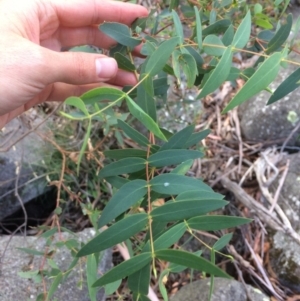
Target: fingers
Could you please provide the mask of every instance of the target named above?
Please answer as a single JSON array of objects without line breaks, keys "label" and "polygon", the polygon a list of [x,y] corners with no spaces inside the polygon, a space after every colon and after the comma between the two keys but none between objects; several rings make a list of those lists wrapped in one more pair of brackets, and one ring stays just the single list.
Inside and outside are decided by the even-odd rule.
[{"label": "fingers", "polygon": [[59,0],[52,0],[52,4],[57,14],[61,25],[69,27],[87,26],[93,24],[99,24],[105,21],[110,22],[117,22],[129,25],[138,17],[143,17],[148,15],[147,9],[139,5],[128,3],[124,3],[116,1],[104,0],[67,0],[63,1]]}]

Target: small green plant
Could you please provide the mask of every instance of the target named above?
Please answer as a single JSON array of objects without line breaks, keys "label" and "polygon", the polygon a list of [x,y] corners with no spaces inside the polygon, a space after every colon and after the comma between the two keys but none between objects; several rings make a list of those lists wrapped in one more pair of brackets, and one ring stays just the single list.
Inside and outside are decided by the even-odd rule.
[{"label": "small green plant", "polygon": [[[187,267],[211,274],[211,284],[214,276],[229,277],[226,273],[215,265],[215,255],[230,241],[232,234],[223,235],[211,248],[211,262],[198,255],[172,247],[188,231],[192,236],[195,230],[214,231],[229,228],[248,223],[250,219],[217,215],[210,213],[227,205],[223,197],[200,180],[186,175],[194,160],[204,155],[198,148],[199,142],[207,136],[209,131],[196,132],[192,124],[174,134],[168,130],[162,128],[157,116],[157,105],[167,100],[168,76],[175,76],[179,85],[184,74],[187,87],[197,86],[200,90],[196,102],[218,89],[226,81],[244,80],[244,84],[225,107],[223,114],[231,110],[264,89],[271,92],[268,104],[277,101],[298,87],[300,76],[299,68],[292,74],[273,92],[268,87],[278,74],[280,67],[290,62],[287,55],[293,50],[295,39],[288,40],[293,24],[292,16],[288,15],[284,23],[278,22],[258,3],[251,5],[230,0],[207,1],[198,5],[196,1],[188,1],[178,8],[178,1],[172,0],[167,8],[151,12],[150,17],[137,20],[129,27],[116,23],[104,23],[99,26],[100,30],[118,42],[117,46],[110,50],[110,55],[116,59],[120,68],[135,73],[138,83],[133,87],[126,87],[122,90],[108,87],[95,88],[79,97],[69,97],[65,104],[77,108],[74,113],[61,112],[65,117],[85,123],[87,131],[79,156],[78,171],[87,146],[93,124],[111,119],[113,126],[136,143],[137,147],[104,151],[108,164],[96,175],[114,188],[114,193],[99,217],[94,214],[92,220],[98,235],[82,247],[73,248],[75,260],[87,256],[87,278],[91,301],[96,300],[96,293],[99,287],[104,286],[111,291],[111,287],[117,289],[121,279],[128,277],[128,286],[132,292],[135,300],[147,300],[151,272],[159,281],[160,291],[165,301],[168,297],[162,279],[170,272],[177,272]],[[113,268],[98,279],[96,264],[102,251],[124,241],[132,242],[132,257]],[[237,52],[249,57],[257,55],[259,57],[254,66],[242,70],[232,63]],[[123,102],[127,108],[130,115],[143,125],[146,135],[135,129],[122,113],[123,118],[117,119]],[[139,65],[135,64],[131,54],[134,48],[143,43],[141,53],[147,58]],[[277,17],[285,11],[289,1],[277,1],[270,3]],[[157,275],[156,260],[171,262],[168,269]],[[188,37],[184,35],[183,23],[192,32]],[[60,272],[53,281],[57,286],[63,276]],[[164,172],[164,167],[174,166],[171,172]],[[168,200],[161,204],[156,204],[158,199]]]}]

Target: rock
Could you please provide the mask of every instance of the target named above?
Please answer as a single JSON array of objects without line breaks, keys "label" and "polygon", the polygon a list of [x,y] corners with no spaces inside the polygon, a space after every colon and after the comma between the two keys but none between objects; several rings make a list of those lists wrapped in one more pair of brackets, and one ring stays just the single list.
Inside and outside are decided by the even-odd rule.
[{"label": "rock", "polygon": [[[276,232],[273,237],[273,245],[270,252],[271,265],[274,271],[281,281],[286,285],[288,285],[300,292],[300,261],[299,244],[295,242],[292,238],[281,232]],[[300,217],[300,153],[288,155],[284,158],[290,160],[289,169],[278,200],[278,204],[284,212],[291,223],[294,230],[300,234],[300,225],[299,221]],[[273,189],[273,193],[276,191],[277,185],[275,184]]]},{"label": "rock", "polygon": [[[53,148],[34,132],[32,132],[23,139],[18,142],[6,152],[0,150],[0,223],[5,224],[3,220],[10,217],[15,219],[19,217],[23,220],[19,221],[19,225],[23,223],[24,219],[24,215],[22,211],[20,201],[22,201],[29,213],[33,211],[33,216],[28,215],[29,219],[37,217],[42,218],[48,216],[55,207],[55,196],[53,196],[55,190],[53,187],[49,187],[46,178],[46,168],[43,163],[53,152]],[[0,148],[4,149],[10,144],[17,140],[28,130],[19,119],[14,119],[0,131]],[[35,201],[40,209],[34,211],[32,206],[28,208],[30,202]],[[49,135],[45,125],[40,131],[45,135]],[[33,124],[33,126],[42,119],[38,118]],[[15,195],[16,185],[19,197]],[[46,215],[44,217],[43,211],[45,211]]]},{"label": "rock", "polygon": [[[46,245],[47,241],[45,238],[29,237],[15,236],[11,237],[7,236],[0,236],[0,256],[2,256],[0,264],[0,301],[32,300],[36,300],[37,296],[43,292],[43,282],[37,283],[30,279],[21,278],[17,272],[34,271],[38,271],[42,265],[44,269],[51,269],[46,260],[43,266],[42,264],[43,256],[30,255],[16,248],[31,248],[43,252],[47,251]],[[86,301],[90,300],[87,289],[85,271],[85,257],[81,262],[77,264],[64,282],[59,285],[58,289],[53,298],[60,301]],[[56,247],[52,260],[56,263],[60,270],[64,271],[68,270],[69,266],[73,259],[69,250],[64,246],[62,247]],[[54,246],[54,243],[63,240],[76,239],[85,242],[94,236],[95,232],[93,229],[87,229],[73,235],[67,232],[62,232],[61,237],[56,233],[50,246]],[[99,273],[103,273],[112,267],[112,257],[111,250],[105,250],[99,268]],[[97,301],[104,301],[105,299],[103,288],[98,292]],[[49,278],[45,277],[47,288],[49,289],[51,282]],[[82,284],[82,288],[77,287],[80,282]]]},{"label": "rock", "polygon": [[[239,106],[238,111],[240,119],[240,124],[242,133],[245,139],[255,142],[259,142],[274,141],[274,144],[282,144],[294,128],[297,122],[292,122],[288,120],[289,114],[293,114],[296,121],[300,119],[300,104],[299,100],[300,96],[300,89],[296,89],[287,96],[271,105],[265,106],[271,94],[265,91],[264,91]],[[295,70],[294,65],[290,65],[285,69],[281,69],[279,74],[274,82],[270,86],[271,90],[275,90],[277,86]],[[300,130],[297,131],[287,145],[290,146],[299,146],[300,142],[299,138]]]},{"label": "rock", "polygon": [[[246,301],[248,300],[245,288],[243,284],[237,281],[223,278],[215,278],[214,290],[212,296],[211,301]],[[177,293],[171,298],[171,301],[201,301],[208,300],[210,288],[210,279],[202,279],[204,280],[199,280],[186,285]],[[247,289],[252,301],[270,301],[270,298],[265,295],[259,290],[254,288],[249,285],[246,285]]]}]

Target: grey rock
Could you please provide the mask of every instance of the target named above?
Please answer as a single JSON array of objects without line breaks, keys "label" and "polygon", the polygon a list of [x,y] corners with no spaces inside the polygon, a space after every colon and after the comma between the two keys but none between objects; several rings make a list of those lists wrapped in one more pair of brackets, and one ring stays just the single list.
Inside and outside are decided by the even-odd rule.
[{"label": "grey rock", "polygon": [[[23,271],[34,271],[39,270],[41,266],[45,269],[50,269],[47,260],[42,264],[43,256],[39,256],[29,255],[16,248],[31,248],[45,253],[47,240],[43,238],[15,236],[14,237],[4,236],[0,236],[0,254],[1,258],[0,267],[0,301],[19,301],[36,300],[36,297],[43,292],[43,282],[35,283],[34,280],[21,278],[17,273]],[[89,301],[85,272],[85,258],[83,257],[69,275],[67,279],[59,285],[58,289],[51,300],[66,301]],[[62,271],[66,271],[74,258],[70,255],[70,250],[63,246],[55,249],[53,260]],[[93,237],[96,232],[92,229],[86,229],[75,236],[71,234],[63,231],[61,235],[55,234],[51,246],[62,240],[75,239],[85,242]],[[112,267],[112,257],[111,250],[105,250],[99,268],[99,273],[103,273]],[[104,301],[105,297],[103,289],[98,291],[97,300]],[[48,290],[52,281],[49,278],[45,277],[47,288]],[[81,288],[77,285],[80,283],[83,284]]]},{"label": "grey rock", "polygon": [[[300,292],[300,255],[299,250],[300,246],[293,239],[281,232],[275,232],[272,239],[273,243],[270,254],[271,264],[274,271],[278,276],[280,280],[296,289]],[[285,156],[285,160],[290,159],[289,169],[278,200],[278,204],[284,212],[291,223],[292,227],[300,234],[300,221],[299,223],[300,215],[300,153]],[[273,194],[278,185],[274,184]]]},{"label": "grey rock", "polygon": [[[6,152],[0,150],[0,222],[5,218],[13,214],[21,209],[21,200],[24,205],[37,198],[42,197],[53,189],[48,186],[46,179],[45,167],[42,161],[53,153],[53,149],[39,136],[33,131],[22,140],[18,142]],[[4,149],[10,144],[17,140],[28,130],[20,120],[14,119],[0,131],[0,148]],[[40,131],[47,135],[46,125]],[[44,203],[40,205],[44,207],[48,205]],[[17,191],[19,196],[14,193]]]},{"label": "grey rock", "polygon": [[[288,116],[291,111],[295,112],[299,120],[300,118],[300,89],[297,89],[282,99],[269,106],[265,106],[270,96],[270,93],[264,91],[242,104],[238,109],[242,134],[248,140],[259,142],[273,141],[278,144],[282,144],[297,124],[289,121]],[[290,65],[285,69],[282,68],[276,79],[270,86],[271,90],[275,90],[277,86],[295,70],[294,65]],[[300,129],[292,138],[287,145],[290,146],[300,146],[300,141],[299,137],[300,133]]]},{"label": "grey rock", "polygon": [[[246,301],[248,300],[245,287],[243,284],[237,281],[223,278],[215,278],[214,290],[212,296],[211,301]],[[204,301],[208,300],[210,288],[210,279],[202,279],[186,285],[182,288],[171,299],[171,301]],[[270,301],[270,298],[265,295],[259,290],[254,288],[249,285],[246,285],[249,295],[252,301]]]}]

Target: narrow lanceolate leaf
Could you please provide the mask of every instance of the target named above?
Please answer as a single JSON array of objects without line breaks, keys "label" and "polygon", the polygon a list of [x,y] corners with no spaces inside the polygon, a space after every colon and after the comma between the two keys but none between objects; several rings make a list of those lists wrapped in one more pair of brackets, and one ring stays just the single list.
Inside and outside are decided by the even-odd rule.
[{"label": "narrow lanceolate leaf", "polygon": [[137,39],[132,37],[129,27],[123,24],[112,22],[108,22],[101,24],[98,28],[107,35],[109,36],[119,43],[128,47],[133,48],[138,45],[142,42],[141,39]]},{"label": "narrow lanceolate leaf", "polygon": [[146,75],[146,74],[142,73],[140,76],[139,80],[142,81],[142,79],[144,84],[140,84],[137,88],[137,97],[136,102],[139,107],[155,121],[156,121],[157,116],[156,115],[156,106],[155,101],[153,97],[154,92],[153,89],[152,77]]},{"label": "narrow lanceolate leaf", "polygon": [[227,278],[232,278],[222,270],[210,262],[203,258],[195,255],[188,252],[177,250],[160,250],[155,252],[155,254],[156,258],[174,263],[188,267],[197,270],[208,273],[212,275]]},{"label": "narrow lanceolate leaf", "polygon": [[200,200],[194,200],[190,201],[172,202],[170,201],[165,204],[164,205],[154,209],[151,213],[153,220],[164,221],[169,221],[167,222],[186,219],[200,215],[202,215],[214,210],[219,209],[223,207],[229,203],[222,200],[210,200],[209,202]]},{"label": "narrow lanceolate leaf", "polygon": [[160,167],[179,164],[189,159],[194,159],[203,157],[203,153],[195,150],[173,149],[174,150],[170,150],[160,151],[152,155],[148,158],[149,165],[155,167]]},{"label": "narrow lanceolate leaf", "polygon": [[114,187],[118,189],[119,189],[124,185],[130,182],[131,181],[126,178],[124,178],[119,176],[116,176],[112,177],[108,177],[107,176],[106,181],[109,183]]},{"label": "narrow lanceolate leaf", "polygon": [[197,133],[193,133],[189,138],[184,147],[184,148],[188,148],[199,143],[199,142],[205,138],[209,135],[210,131],[211,130],[207,129]]},{"label": "narrow lanceolate leaf", "polygon": [[162,145],[160,149],[159,148],[159,152],[162,151],[170,149],[178,149],[187,148],[186,145],[186,144],[192,135],[195,127],[194,125],[190,125],[178,132],[173,135],[169,140],[169,141]]},{"label": "narrow lanceolate leaf", "polygon": [[198,76],[198,71],[196,62],[194,58],[191,54],[187,53],[183,53],[185,54],[180,55],[179,60],[180,64],[185,75],[187,79],[187,87],[190,88],[194,85],[197,74]]},{"label": "narrow lanceolate leaf", "polygon": [[246,224],[252,221],[251,219],[243,218],[239,217],[225,216],[209,215],[207,216],[200,216],[189,219],[187,222],[190,228],[200,230],[211,231],[215,231],[229,228],[234,227],[241,225]]},{"label": "narrow lanceolate leaf", "polygon": [[145,72],[151,76],[155,75],[161,71],[168,60],[170,56],[179,42],[179,38],[178,37],[174,37],[162,43],[154,52],[150,57],[146,65]]},{"label": "narrow lanceolate leaf", "polygon": [[105,157],[113,159],[117,159],[117,160],[130,157],[135,157],[146,158],[147,156],[147,152],[143,150],[139,149],[127,148],[129,149],[122,149],[112,150],[108,150],[103,152],[105,156]]},{"label": "narrow lanceolate leaf", "polygon": [[118,125],[124,132],[127,136],[139,144],[139,145],[147,147],[149,143],[148,139],[142,134],[133,128],[123,121],[119,119],[118,120]]},{"label": "narrow lanceolate leaf", "polygon": [[168,230],[157,239],[154,242],[154,250],[169,248],[171,246],[175,243],[178,242],[185,232],[187,228],[185,223],[181,223],[174,226],[170,229]]},{"label": "narrow lanceolate leaf", "polygon": [[202,34],[204,36],[206,36],[212,34],[217,34],[224,33],[231,24],[231,21],[228,19],[222,19],[207,27],[203,29]]},{"label": "narrow lanceolate leaf", "polygon": [[98,235],[90,241],[80,249],[76,256],[80,257],[99,252],[106,249],[110,248],[119,243],[124,241],[134,235],[138,232],[143,230],[146,225],[148,221],[148,216],[145,212],[129,216],[119,221]]},{"label": "narrow lanceolate leaf", "polygon": [[226,107],[222,113],[225,113],[234,108],[253,96],[266,88],[276,77],[278,73],[280,67],[281,57],[281,53],[275,53],[262,63],[257,70],[241,89],[239,91]]},{"label": "narrow lanceolate leaf", "polygon": [[215,91],[227,78],[230,72],[232,60],[232,51],[230,47],[228,47],[224,53],[222,57],[216,67],[211,73],[208,79],[204,85],[200,93],[197,98],[202,98]]},{"label": "narrow lanceolate leaf", "polygon": [[132,206],[138,202],[147,192],[147,182],[143,180],[134,180],[122,186],[113,196],[108,203],[104,209],[100,218],[98,222],[98,227],[100,228],[110,222],[119,215],[127,210]]},{"label": "narrow lanceolate leaf", "polygon": [[134,172],[139,171],[145,168],[146,164],[146,160],[142,158],[138,158],[132,157],[134,158],[125,158],[118,161],[105,166],[105,167],[100,170],[99,175],[100,178],[104,178],[119,175],[126,174]]},{"label": "narrow lanceolate leaf", "polygon": [[281,99],[296,89],[300,86],[300,68],[298,68],[298,69],[288,76],[277,88],[269,99],[267,105],[269,105]]},{"label": "narrow lanceolate leaf", "polygon": [[182,175],[185,175],[190,169],[191,168],[194,161],[195,160],[189,160],[182,162],[182,163],[172,170],[171,173]]},{"label": "narrow lanceolate leaf", "polygon": [[51,285],[48,292],[47,297],[48,300],[51,300],[52,297],[55,292],[58,288],[59,285],[61,284],[63,276],[63,272],[59,272],[54,278],[52,281]]},{"label": "narrow lanceolate leaf", "polygon": [[175,27],[176,34],[179,38],[180,40],[180,44],[183,44],[184,40],[184,36],[182,24],[180,19],[178,15],[175,10],[172,10],[172,15]]},{"label": "narrow lanceolate leaf", "polygon": [[97,295],[98,289],[92,287],[92,284],[97,280],[98,272],[98,266],[97,259],[95,254],[92,254],[87,257],[87,261],[86,274],[90,301],[97,301]]},{"label": "narrow lanceolate leaf", "polygon": [[186,191],[195,190],[199,190],[212,191],[212,189],[207,185],[200,180],[193,178],[185,176],[174,174],[162,174],[155,177],[150,181],[151,189],[156,192],[168,195],[176,195]]},{"label": "narrow lanceolate leaf", "polygon": [[114,88],[104,87],[99,87],[101,88],[96,88],[89,91],[81,95],[81,99],[83,100],[85,104],[92,104],[103,101],[111,102],[114,101],[119,100],[121,101],[126,95],[124,92],[118,89]]},{"label": "narrow lanceolate leaf", "polygon": [[148,293],[150,281],[150,265],[148,264],[141,269],[128,277],[128,283],[127,283],[130,290],[136,293],[147,295]]},{"label": "narrow lanceolate leaf", "polygon": [[275,51],[279,48],[285,43],[289,36],[291,32],[291,30],[293,23],[293,19],[292,14],[289,14],[287,17],[286,24],[282,25],[276,33],[274,37],[269,41],[266,51],[267,54],[269,54]]},{"label": "narrow lanceolate leaf", "polygon": [[249,10],[237,29],[232,42],[232,46],[239,49],[244,48],[249,40],[251,31],[251,15],[250,10]]},{"label": "narrow lanceolate leaf", "polygon": [[126,70],[124,71],[129,71],[131,72],[136,70],[136,69],[134,65],[127,57],[122,54],[118,52],[114,54],[114,58],[115,58],[118,64],[119,69]]},{"label": "narrow lanceolate leaf", "polygon": [[217,251],[218,251],[224,248],[230,241],[232,239],[233,233],[229,233],[224,235],[213,245],[213,249]]},{"label": "narrow lanceolate leaf", "polygon": [[219,37],[215,35],[210,35],[206,36],[203,42],[203,49],[206,54],[213,56],[222,56],[226,48]]},{"label": "narrow lanceolate leaf", "polygon": [[136,256],[126,261],[125,261],[113,268],[105,274],[93,284],[93,287],[98,287],[113,282],[117,280],[122,279],[136,272],[141,269],[145,266],[151,261],[152,257],[150,252],[146,253],[143,253]]},{"label": "narrow lanceolate leaf", "polygon": [[156,136],[161,139],[165,141],[166,141],[166,139],[164,135],[159,128],[157,124],[149,115],[145,113],[145,111],[140,108],[128,95],[126,98],[127,105],[131,114],[137,119],[150,131]]},{"label": "narrow lanceolate leaf", "polygon": [[204,190],[203,191],[199,190],[193,190],[189,191],[183,192],[178,195],[175,200],[178,201],[197,200],[203,200],[208,201],[212,199],[220,199],[220,200],[224,199],[224,196],[220,194],[216,193],[212,191],[208,191]]},{"label": "narrow lanceolate leaf", "polygon": [[199,12],[196,6],[194,6],[195,15],[196,19],[196,35],[197,39],[198,47],[201,52],[202,48],[202,26]]},{"label": "narrow lanceolate leaf", "polygon": [[86,108],[86,106],[82,99],[79,97],[75,97],[73,96],[66,99],[65,104],[73,106],[80,110],[80,111],[84,113],[84,115],[88,116],[89,114]]}]

